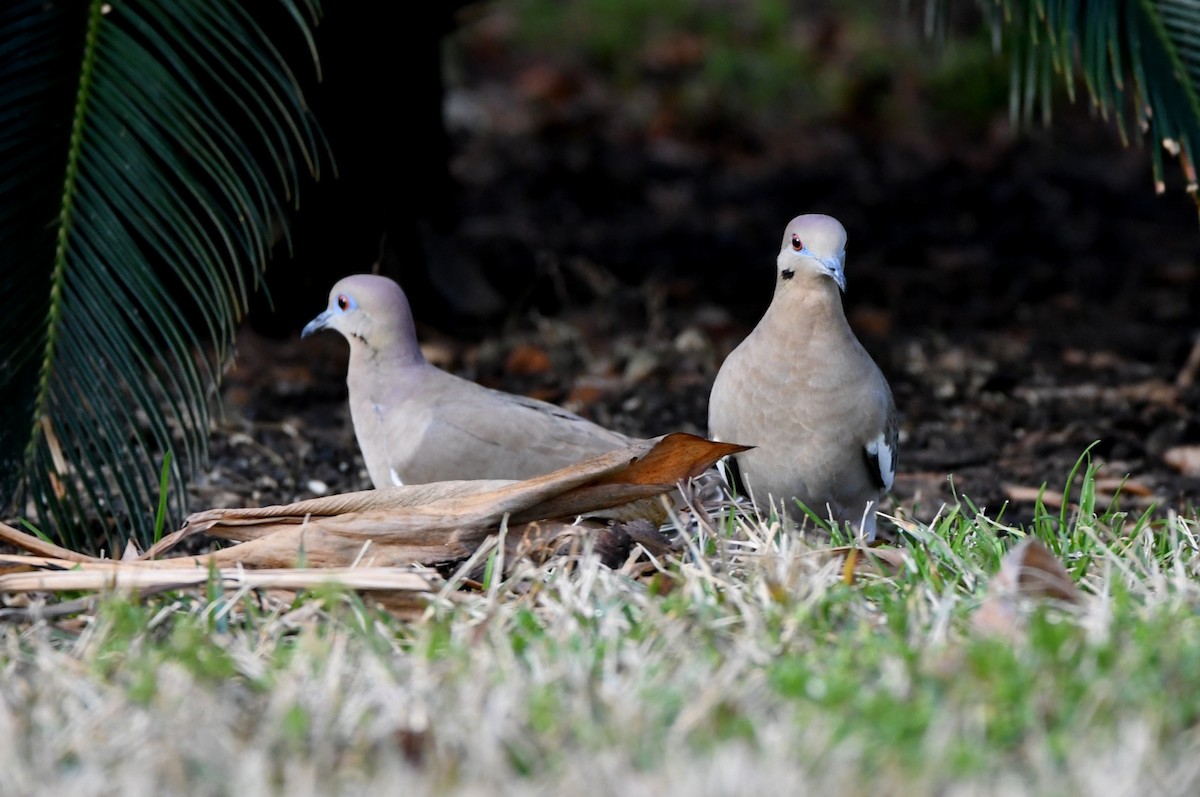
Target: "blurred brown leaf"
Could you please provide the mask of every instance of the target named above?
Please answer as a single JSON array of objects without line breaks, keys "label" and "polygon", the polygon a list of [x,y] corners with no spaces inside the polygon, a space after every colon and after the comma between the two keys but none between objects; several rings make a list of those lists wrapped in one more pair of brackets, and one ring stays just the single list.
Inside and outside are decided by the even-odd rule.
[{"label": "blurred brown leaf", "polygon": [[518,345],[511,350],[505,360],[505,372],[511,375],[528,376],[545,374],[552,370],[552,362],[545,349],[526,343]]},{"label": "blurred brown leaf", "polygon": [[1080,593],[1065,568],[1058,559],[1039,539],[1029,537],[1004,556],[999,571],[991,586],[1001,586],[1024,597],[1050,598],[1074,603],[1080,600]]},{"label": "blurred brown leaf", "polygon": [[1002,488],[1009,501],[1034,503],[1040,499],[1046,507],[1055,508],[1061,508],[1065,500],[1064,496],[1061,492],[1043,487],[1034,487],[1005,483]]},{"label": "blurred brown leaf", "polygon": [[972,625],[979,632],[1009,637],[1019,637],[1022,632],[1021,614],[1018,606],[1023,599],[1052,599],[1070,603],[1079,603],[1082,596],[1063,565],[1041,541],[1031,537],[1023,541],[1004,556],[999,571],[988,586],[986,596],[972,618]]},{"label": "blurred brown leaf", "polygon": [[641,58],[646,66],[657,71],[683,71],[693,69],[700,65],[706,57],[708,49],[707,43],[702,37],[690,32],[680,31],[674,31],[654,38],[645,47]]},{"label": "blurred brown leaf", "polygon": [[1184,445],[1171,448],[1163,453],[1163,460],[1173,468],[1187,476],[1200,477],[1200,445]]},{"label": "blurred brown leaf", "polygon": [[855,545],[847,545],[814,550],[809,553],[823,563],[841,559],[841,578],[846,585],[852,585],[859,575],[866,573],[888,576],[894,576],[905,568],[909,555],[904,549],[882,546],[867,547]]}]

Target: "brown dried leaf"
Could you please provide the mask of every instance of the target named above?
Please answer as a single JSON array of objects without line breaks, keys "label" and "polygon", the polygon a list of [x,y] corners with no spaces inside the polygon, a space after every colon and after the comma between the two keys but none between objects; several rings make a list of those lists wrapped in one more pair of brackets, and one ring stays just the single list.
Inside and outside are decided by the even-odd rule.
[{"label": "brown dried leaf", "polygon": [[1019,612],[1015,601],[1006,596],[1002,597],[996,594],[988,593],[971,618],[971,624],[974,630],[980,634],[1013,638],[1019,637],[1022,631]]},{"label": "brown dried leaf", "polygon": [[365,564],[394,565],[418,562],[431,564],[464,559],[497,530],[506,515],[513,524],[566,518],[620,507],[631,511],[623,520],[657,516],[662,511],[657,502],[632,503],[668,491],[680,480],[699,474],[727,453],[745,450],[740,446],[713,442],[679,432],[608,453],[546,475],[519,482],[450,482],[390,488],[317,498],[282,506],[253,509],[218,509],[192,515],[186,526],[147,552],[146,558],[157,556],[188,535],[202,531],[225,539],[244,540],[243,544],[185,561],[254,567],[287,567],[301,563],[317,567],[344,566],[360,560]]},{"label": "brown dried leaf", "polygon": [[1002,561],[1000,570],[993,584],[999,581],[1006,587],[1024,597],[1049,598],[1075,603],[1079,602],[1081,595],[1065,568],[1053,553],[1038,539],[1029,537],[1006,554]]},{"label": "brown dried leaf", "polygon": [[1031,537],[1023,541],[1004,556],[999,571],[989,584],[987,593],[972,619],[972,625],[979,632],[1011,637],[1020,636],[1022,629],[1019,605],[1022,599],[1052,599],[1078,604],[1082,596],[1063,565],[1041,541]]},{"label": "brown dried leaf", "polygon": [[[637,519],[656,516],[663,510],[658,496],[711,466],[720,457],[743,448],[682,434],[637,443],[538,478],[521,481],[444,482],[320,497],[283,506],[239,509],[216,509],[194,514],[182,528],[133,561],[103,560],[72,552],[0,523],[0,539],[39,555],[0,557],[0,591],[135,588],[145,591],[207,583],[214,572],[226,588],[298,589],[331,580],[357,590],[376,590],[372,598],[399,612],[412,613],[421,607],[414,595],[429,590],[425,577],[393,566],[416,563],[435,564],[466,559],[508,520],[507,554],[547,556],[577,551],[584,537],[593,537],[595,549],[613,566],[629,561],[638,544],[655,555],[673,549],[652,524]],[[209,554],[171,559],[154,559],[184,538],[200,531],[241,543]],[[591,513],[612,515],[620,522],[569,524],[563,519]],[[382,583],[370,581],[379,574],[387,575]],[[253,576],[241,568],[255,568]]]},{"label": "brown dried leaf", "polygon": [[853,584],[857,576],[866,573],[890,576],[894,576],[905,568],[909,556],[904,549],[877,545],[873,547],[853,546],[848,545],[819,549],[809,553],[817,557],[823,562],[841,560],[841,577],[847,585]]},{"label": "brown dried leaf", "polygon": [[1154,497],[1154,491],[1153,487],[1143,482],[1128,478],[1108,477],[1097,477],[1095,481],[1095,490],[1098,495],[1102,494],[1112,496],[1119,494],[1127,497],[1150,498]]},{"label": "brown dried leaf", "polygon": [[584,513],[591,517],[623,521],[645,518],[660,524],[666,515],[666,509],[657,497],[666,492],[665,485],[655,484],[603,484],[581,486],[537,504],[524,511],[516,513],[511,519],[515,524],[550,518],[573,518]]},{"label": "brown dried leaf", "polygon": [[1011,501],[1034,503],[1040,498],[1046,507],[1055,508],[1061,508],[1065,500],[1062,493],[1054,490],[1005,483],[1003,487],[1006,498]]},{"label": "brown dried leaf", "polygon": [[655,70],[691,70],[704,61],[709,44],[703,37],[691,32],[672,31],[659,35],[644,44],[642,59],[645,65]]},{"label": "brown dried leaf", "polygon": [[880,571],[888,575],[895,575],[904,570],[908,562],[908,553],[904,549],[878,546],[864,549],[864,564],[873,562]]},{"label": "brown dried leaf", "polygon": [[636,461],[631,461],[629,467],[596,479],[594,484],[616,484],[673,485],[681,480],[698,476],[722,457],[748,450],[753,447],[730,443],[717,442],[693,435],[682,433],[674,433],[666,436],[645,455]]},{"label": "brown dried leaf", "polygon": [[541,375],[550,372],[553,366],[549,356],[543,348],[527,343],[518,345],[509,352],[505,362],[505,371],[509,374],[521,376]]}]

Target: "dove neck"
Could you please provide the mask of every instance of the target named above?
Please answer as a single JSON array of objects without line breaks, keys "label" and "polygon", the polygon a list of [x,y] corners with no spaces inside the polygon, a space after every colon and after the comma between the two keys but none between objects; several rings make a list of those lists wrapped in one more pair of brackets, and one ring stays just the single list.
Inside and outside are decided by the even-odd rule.
[{"label": "dove neck", "polygon": [[385,340],[384,350],[390,360],[401,365],[418,365],[426,362],[419,345],[411,308],[406,297],[402,294],[390,317],[390,322],[383,331]]},{"label": "dove neck", "polygon": [[354,336],[351,340],[351,361],[374,365],[385,364],[396,366],[408,366],[425,364],[426,360],[419,346],[411,314],[406,312],[396,316],[394,322],[382,328],[375,329],[372,334]]},{"label": "dove neck", "polygon": [[772,302],[762,319],[763,325],[776,328],[783,339],[794,339],[798,336],[802,341],[830,333],[840,333],[849,326],[844,313],[840,291],[833,280],[823,276],[778,282]]}]

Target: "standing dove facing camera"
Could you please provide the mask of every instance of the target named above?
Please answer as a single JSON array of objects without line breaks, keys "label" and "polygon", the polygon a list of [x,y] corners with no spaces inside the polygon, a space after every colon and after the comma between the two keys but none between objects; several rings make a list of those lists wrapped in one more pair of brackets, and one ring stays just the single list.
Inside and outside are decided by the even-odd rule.
[{"label": "standing dove facing camera", "polygon": [[393,280],[373,275],[354,275],[340,280],[331,290],[328,307],[302,330],[302,338],[320,329],[336,329],[350,342],[350,354],[347,381],[353,427],[374,487],[465,479],[526,479],[628,445],[632,440],[548,403],[487,388],[439,369],[426,361],[419,347],[409,303],[402,289]]},{"label": "standing dove facing camera", "polygon": [[777,260],[778,273],[772,302],[753,332],[724,360],[710,395],[709,426],[713,439],[757,446],[736,456],[738,468],[747,488],[758,502],[781,501],[795,515],[794,499],[837,523],[850,522],[867,539],[874,539],[878,501],[892,487],[896,463],[897,428],[893,398],[883,374],[854,335],[845,317],[839,292],[845,289],[844,266],[846,231],[836,218],[814,214],[795,217],[787,226]]}]

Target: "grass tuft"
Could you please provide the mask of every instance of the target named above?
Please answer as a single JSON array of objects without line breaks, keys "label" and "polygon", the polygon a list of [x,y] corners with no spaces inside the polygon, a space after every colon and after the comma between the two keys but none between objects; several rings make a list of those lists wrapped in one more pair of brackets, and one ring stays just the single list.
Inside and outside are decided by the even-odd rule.
[{"label": "grass tuft", "polygon": [[[1067,513],[1041,514],[1027,527],[1006,526],[962,499],[925,522],[898,521],[905,558],[888,567],[861,553],[851,569],[813,522],[797,528],[731,499],[674,517],[685,550],[642,579],[603,567],[590,547],[543,565],[501,561],[498,547],[487,546],[448,582],[460,591],[467,572],[484,572],[479,589],[433,597],[422,619],[404,623],[351,591],[327,587],[295,595],[182,591],[143,598],[110,594],[90,616],[0,626],[0,725],[0,758],[13,788],[57,788],[86,779],[117,791],[278,793],[283,790],[353,794],[403,785],[420,793],[607,792],[702,794],[778,790],[889,794],[933,793],[1119,794],[1153,782],[1189,794],[1199,785],[1200,699],[1193,688],[1200,676],[1200,519],[1173,512],[1132,514],[1094,502],[1094,470],[1085,455],[1068,482],[1080,499]],[[1060,557],[1083,596],[1074,604],[1020,597],[1010,634],[983,633],[973,623],[1009,550],[1029,535],[1040,538]]]}]

